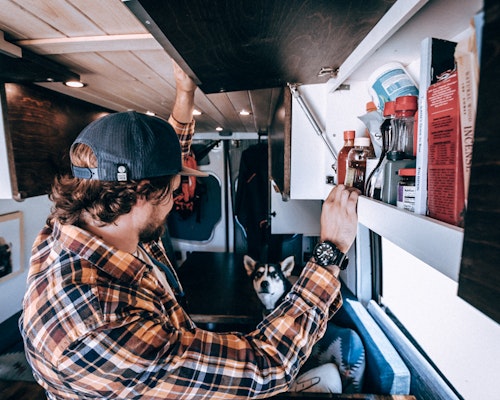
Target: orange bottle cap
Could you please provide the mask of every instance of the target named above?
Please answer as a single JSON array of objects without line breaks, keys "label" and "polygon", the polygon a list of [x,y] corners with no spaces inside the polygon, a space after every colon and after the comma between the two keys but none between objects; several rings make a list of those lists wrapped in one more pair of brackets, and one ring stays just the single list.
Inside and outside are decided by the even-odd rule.
[{"label": "orange bottle cap", "polygon": [[366,110],[367,112],[376,111],[377,109],[377,107],[373,101],[371,101],[366,103]]},{"label": "orange bottle cap", "polygon": [[417,96],[409,95],[404,95],[406,96],[401,96],[397,98],[396,99],[395,110],[398,111],[415,111],[418,109],[417,100],[418,100]]},{"label": "orange bottle cap", "polygon": [[384,109],[383,116],[385,117],[396,114],[395,113],[395,101],[387,101],[384,105]]},{"label": "orange bottle cap", "polygon": [[354,139],[355,137],[355,131],[353,130],[347,130],[343,132],[344,140]]}]

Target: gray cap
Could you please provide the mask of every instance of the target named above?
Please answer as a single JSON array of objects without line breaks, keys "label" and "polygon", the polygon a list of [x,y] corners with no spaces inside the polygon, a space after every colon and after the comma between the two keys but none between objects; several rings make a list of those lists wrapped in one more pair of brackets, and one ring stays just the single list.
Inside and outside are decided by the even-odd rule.
[{"label": "gray cap", "polygon": [[73,143],[72,147],[79,143],[86,144],[91,148],[97,159],[97,168],[91,168],[79,167],[72,165],[73,176],[78,178],[108,181],[123,181],[136,180],[176,174],[192,176],[208,176],[203,172],[182,166],[180,142],[177,135],[172,126],[163,119],[132,111],[118,113],[110,114],[94,121],[86,127],[82,131]]}]

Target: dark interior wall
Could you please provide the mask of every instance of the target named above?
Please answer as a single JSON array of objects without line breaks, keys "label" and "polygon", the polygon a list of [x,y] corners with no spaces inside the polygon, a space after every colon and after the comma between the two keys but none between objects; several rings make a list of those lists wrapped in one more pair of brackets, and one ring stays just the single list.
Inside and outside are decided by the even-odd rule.
[{"label": "dark interior wall", "polygon": [[35,85],[28,84],[6,83],[1,86],[1,102],[3,113],[6,140],[10,169],[13,197],[18,200],[39,195],[47,194],[56,175],[70,172],[68,153],[70,145],[82,129],[92,121],[112,111],[94,105]]}]

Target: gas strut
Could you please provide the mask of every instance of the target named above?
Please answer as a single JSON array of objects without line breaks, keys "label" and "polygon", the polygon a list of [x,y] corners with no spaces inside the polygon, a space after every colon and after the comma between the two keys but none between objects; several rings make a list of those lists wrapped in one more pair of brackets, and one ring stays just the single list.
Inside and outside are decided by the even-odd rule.
[{"label": "gas strut", "polygon": [[292,94],[296,99],[316,133],[320,136],[329,150],[333,157],[334,161],[332,168],[336,171],[337,156],[337,152],[335,150],[327,140],[325,133],[320,127],[315,117],[301,95],[298,89],[298,85],[294,84],[288,83],[288,85]]}]

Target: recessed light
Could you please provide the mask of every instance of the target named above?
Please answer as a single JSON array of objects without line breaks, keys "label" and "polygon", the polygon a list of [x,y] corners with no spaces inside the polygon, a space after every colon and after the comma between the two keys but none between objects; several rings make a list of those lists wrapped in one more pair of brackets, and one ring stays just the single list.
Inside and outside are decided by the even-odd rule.
[{"label": "recessed light", "polygon": [[154,113],[155,112],[150,111],[146,111],[146,115],[153,116],[157,115]]},{"label": "recessed light", "polygon": [[78,81],[68,81],[63,83],[65,84],[63,85],[73,88],[81,88],[87,85],[82,82]]},{"label": "recessed light", "polygon": [[202,112],[196,109],[194,109],[192,114],[196,116],[198,116],[202,114]]},{"label": "recessed light", "polygon": [[219,126],[215,128],[217,132],[218,131],[222,131],[223,129],[223,128]]},{"label": "recessed light", "polygon": [[250,112],[245,110],[242,110],[238,113],[243,116],[247,116],[251,114]]}]

